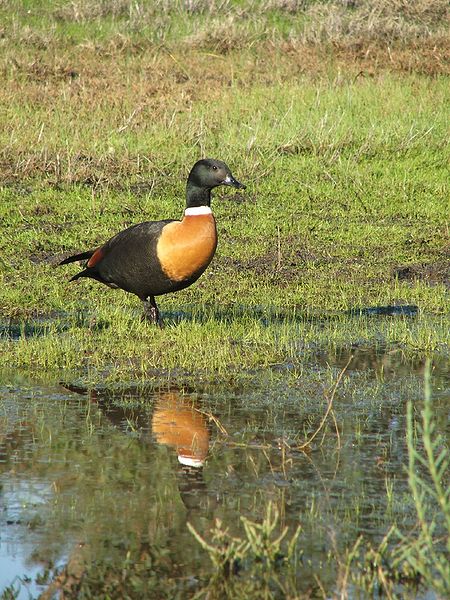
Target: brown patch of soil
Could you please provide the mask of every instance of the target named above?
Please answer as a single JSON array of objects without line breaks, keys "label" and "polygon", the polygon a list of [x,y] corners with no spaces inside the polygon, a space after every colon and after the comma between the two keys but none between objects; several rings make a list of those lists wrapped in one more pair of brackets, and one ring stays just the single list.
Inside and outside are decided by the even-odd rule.
[{"label": "brown patch of soil", "polygon": [[356,76],[373,76],[385,70],[410,73],[415,72],[428,75],[450,74],[450,37],[441,37],[404,44],[391,45],[386,43],[360,42],[352,44],[335,43],[314,46],[290,41],[281,44],[284,54],[289,57],[302,73],[315,75],[323,73],[329,65],[333,63]]},{"label": "brown patch of soil", "polygon": [[387,44],[374,45],[370,44],[360,44],[355,47],[336,47],[336,58],[344,63],[353,63],[360,66],[363,73],[370,75],[383,69],[410,73],[414,72],[433,76],[450,73],[450,37],[416,43],[412,43],[405,46],[392,47]]},{"label": "brown patch of soil", "polygon": [[37,264],[47,264],[53,266],[57,266],[61,261],[69,256],[74,253],[70,252],[66,252],[62,254],[56,254],[53,252],[49,252],[43,251],[41,252],[36,252],[30,255],[29,254],[29,259],[32,263]]},{"label": "brown patch of soil", "polygon": [[450,289],[450,262],[448,259],[430,263],[420,263],[411,265],[394,267],[392,271],[392,277],[402,281],[409,281],[422,280],[432,284],[442,284]]},{"label": "brown patch of soil", "polygon": [[[282,252],[278,252],[276,248],[272,249],[261,255],[248,259],[241,260],[230,257],[221,257],[219,268],[223,271],[246,271],[251,273],[260,278],[264,278],[281,286],[286,286],[293,282],[298,280],[302,273],[306,271],[306,265],[312,262],[316,263],[327,259],[315,253],[310,249],[306,247],[300,247],[292,245],[290,251],[283,250]],[[283,247],[290,245],[284,240]]]}]

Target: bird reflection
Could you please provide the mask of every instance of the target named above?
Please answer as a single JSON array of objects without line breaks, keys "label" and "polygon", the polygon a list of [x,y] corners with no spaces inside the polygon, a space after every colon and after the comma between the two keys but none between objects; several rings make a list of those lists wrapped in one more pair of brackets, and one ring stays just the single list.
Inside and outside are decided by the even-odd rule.
[{"label": "bird reflection", "polygon": [[190,400],[174,392],[161,394],[157,401],[152,418],[152,431],[158,443],[175,448],[180,464],[188,467],[197,468],[202,467],[208,454],[209,444],[209,433],[205,417],[191,404]]},{"label": "bird reflection", "polygon": [[[177,471],[178,488],[183,502],[188,509],[199,507],[202,499],[207,497],[207,490],[203,476],[203,467],[208,454],[210,439],[210,433],[207,420],[204,416],[194,405],[191,398],[182,394],[177,390],[152,393],[154,399],[153,410],[122,407],[112,403],[114,396],[106,391],[90,390],[73,385],[64,385],[68,390],[89,396],[90,402],[94,402],[114,425],[122,429],[127,428],[127,424],[131,423],[144,434],[145,440],[145,432],[151,430],[152,435],[158,444],[175,449],[179,465]],[[123,396],[138,395],[143,395],[139,390],[127,390]]]},{"label": "bird reflection", "polygon": [[176,392],[163,393],[157,398],[152,418],[152,431],[158,443],[174,448],[177,454],[179,466],[177,474],[179,491],[182,500],[187,509],[197,508],[200,504],[202,499],[207,497],[207,490],[203,475],[203,466],[208,453],[210,436],[205,417],[195,408],[190,400]]}]

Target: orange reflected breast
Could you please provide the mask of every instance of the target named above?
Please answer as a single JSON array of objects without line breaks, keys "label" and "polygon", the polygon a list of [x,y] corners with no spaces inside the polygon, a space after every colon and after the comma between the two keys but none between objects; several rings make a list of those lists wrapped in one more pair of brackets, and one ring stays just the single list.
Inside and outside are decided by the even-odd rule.
[{"label": "orange reflected breast", "polygon": [[209,445],[209,433],[205,418],[190,404],[177,394],[163,394],[156,404],[152,420],[152,430],[158,443],[174,447],[179,457],[194,459],[202,463],[207,456]]}]

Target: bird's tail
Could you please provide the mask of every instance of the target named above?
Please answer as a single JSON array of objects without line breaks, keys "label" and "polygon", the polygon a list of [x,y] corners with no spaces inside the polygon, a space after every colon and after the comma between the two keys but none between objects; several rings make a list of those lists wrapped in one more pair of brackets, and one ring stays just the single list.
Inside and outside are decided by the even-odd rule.
[{"label": "bird's tail", "polygon": [[92,250],[85,252],[71,256],[68,257],[58,263],[59,266],[62,265],[68,264],[74,262],[89,259],[94,254],[95,250]]},{"label": "bird's tail", "polygon": [[69,280],[71,282],[83,277],[92,277],[91,272],[90,274],[89,269],[84,269],[84,270],[71,277]]}]

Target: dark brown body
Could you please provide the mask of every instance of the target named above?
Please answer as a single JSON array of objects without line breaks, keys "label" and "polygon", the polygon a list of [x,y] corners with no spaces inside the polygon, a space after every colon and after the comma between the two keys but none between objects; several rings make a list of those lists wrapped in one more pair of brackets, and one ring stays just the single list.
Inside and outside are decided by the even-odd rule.
[{"label": "dark brown body", "polygon": [[73,277],[72,280],[84,277],[92,278],[114,288],[119,288],[136,295],[142,300],[146,300],[149,296],[157,296],[180,290],[192,284],[200,277],[212,260],[217,246],[217,233],[213,214],[197,216],[185,216],[182,221],[169,220],[156,222],[144,222],[122,231],[97,250],[92,252],[85,269]]}]

